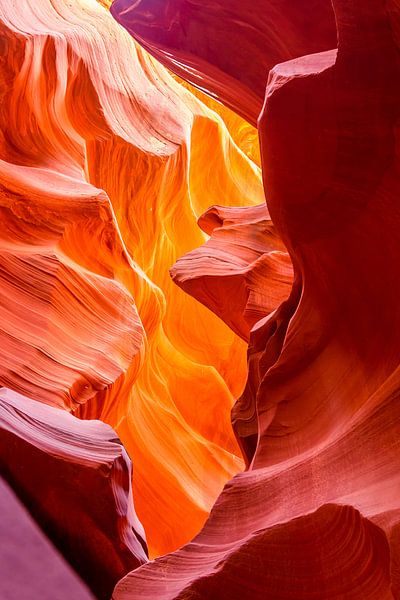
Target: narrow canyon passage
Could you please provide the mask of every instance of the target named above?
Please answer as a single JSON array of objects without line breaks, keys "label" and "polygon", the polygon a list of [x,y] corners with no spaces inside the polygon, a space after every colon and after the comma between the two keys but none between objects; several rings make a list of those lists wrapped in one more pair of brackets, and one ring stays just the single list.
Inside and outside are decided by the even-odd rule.
[{"label": "narrow canyon passage", "polygon": [[[400,324],[398,268],[400,260],[399,236],[400,0],[156,0],[0,0],[0,484],[0,501],[6,505],[0,548],[0,597],[9,600],[45,600],[95,597],[104,600],[399,600],[400,458],[399,372]],[[34,548],[43,553],[43,569],[38,563]]]},{"label": "narrow canyon passage", "polygon": [[[243,390],[246,378],[246,342],[254,315],[237,333],[203,305],[179,288],[168,273],[179,258],[202,246],[214,229],[223,241],[209,239],[210,252],[198,257],[199,285],[207,292],[202,304],[219,292],[211,283],[220,277],[233,281],[230,293],[219,287],[228,308],[246,300],[254,286],[250,266],[262,256],[262,232],[271,227],[264,204],[257,131],[229,109],[175,77],[139,47],[98,2],[45,1],[37,6],[27,0],[10,10],[2,5],[3,37],[13,54],[3,55],[2,151],[3,219],[10,224],[4,231],[2,258],[4,278],[8,286],[3,301],[9,316],[9,329],[4,328],[2,384],[33,399],[64,408],[83,419],[100,419],[114,427],[134,463],[133,491],[136,511],[145,529],[150,558],[176,549],[198,533],[224,484],[245,466],[230,423],[230,409]],[[231,227],[198,226],[197,219],[213,204],[239,209]],[[245,207],[261,207],[242,222],[241,210]],[[259,238],[252,240],[251,222],[258,220]],[[243,244],[243,256],[235,256],[236,244]],[[23,135],[17,125],[23,114],[25,123]]]}]

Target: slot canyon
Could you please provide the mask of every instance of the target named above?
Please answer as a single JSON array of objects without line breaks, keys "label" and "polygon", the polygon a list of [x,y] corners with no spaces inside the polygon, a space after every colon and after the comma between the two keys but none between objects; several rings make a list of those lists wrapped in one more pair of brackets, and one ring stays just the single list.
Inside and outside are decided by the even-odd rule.
[{"label": "slot canyon", "polygon": [[0,0],[0,505],[1,509],[0,600],[400,600],[400,250],[400,149],[400,0]]}]

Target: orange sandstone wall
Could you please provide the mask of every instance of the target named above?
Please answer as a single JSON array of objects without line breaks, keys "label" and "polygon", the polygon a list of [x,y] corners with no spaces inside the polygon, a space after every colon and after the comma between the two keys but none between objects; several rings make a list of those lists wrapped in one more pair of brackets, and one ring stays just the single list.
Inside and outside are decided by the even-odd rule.
[{"label": "orange sandstone wall", "polygon": [[255,131],[225,108],[216,112],[170,76],[168,72],[140,48],[102,5],[94,0],[22,0],[16,3],[0,0],[2,47],[1,61],[0,144],[1,214],[4,225],[0,239],[0,295],[3,311],[0,326],[0,383],[33,399],[61,407],[84,419],[99,418],[112,425],[127,449],[134,464],[133,490],[137,512],[145,528],[151,557],[175,549],[197,533],[224,483],[244,466],[230,424],[230,409],[245,384],[247,345],[214,314],[180,290],[171,280],[168,271],[179,257],[202,244],[207,238],[195,221],[211,205],[251,206],[264,202]]}]

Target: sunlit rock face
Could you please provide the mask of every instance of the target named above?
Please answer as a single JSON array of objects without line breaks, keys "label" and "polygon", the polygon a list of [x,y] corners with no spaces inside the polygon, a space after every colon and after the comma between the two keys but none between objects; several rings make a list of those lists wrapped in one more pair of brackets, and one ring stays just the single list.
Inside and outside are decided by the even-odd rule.
[{"label": "sunlit rock face", "polygon": [[201,216],[198,222],[200,227],[212,237],[204,245],[180,258],[171,270],[172,279],[183,289],[207,306],[228,324],[239,336],[248,341],[252,327],[262,318],[274,311],[290,294],[293,277],[292,263],[281,240],[277,235],[264,203],[255,207],[224,207],[214,206]]},{"label": "sunlit rock face", "polygon": [[[205,525],[193,542],[130,573],[115,587],[114,600],[259,599],[392,599],[400,597],[399,560],[400,489],[399,460],[399,369],[400,331],[399,286],[396,273],[400,261],[398,199],[400,183],[397,141],[400,104],[399,40],[400,7],[397,2],[333,0],[338,30],[338,47],[275,65],[270,72],[258,125],[267,205],[277,238],[285,245],[293,266],[293,283],[285,300],[263,305],[267,314],[252,324],[248,310],[249,279],[258,257],[282,250],[271,244],[271,230],[251,212],[213,208],[199,222],[213,234],[206,245],[180,259],[171,271],[176,281],[218,314],[245,339],[247,324],[251,325],[247,384],[233,411],[233,425],[246,460],[247,470],[232,479],[218,498]],[[235,297],[231,313],[223,302],[224,290]],[[243,252],[243,239],[253,239],[252,251]],[[267,282],[267,269],[262,269],[261,290]],[[215,275],[215,297],[211,296],[211,274]]]},{"label": "sunlit rock face", "polygon": [[23,0],[17,3],[1,0],[0,127],[0,207],[3,226],[0,232],[0,384],[31,399],[66,410],[83,419],[102,419],[114,428],[134,463],[133,489],[136,511],[145,529],[150,557],[176,549],[199,531],[225,482],[245,466],[230,423],[230,408],[243,389],[246,377],[246,344],[223,321],[172,283],[168,270],[178,258],[200,246],[209,237],[197,226],[197,218],[212,205],[255,206],[264,202],[256,130],[226,108],[189,91],[134,42],[130,35],[111,17],[106,3],[93,0]]},{"label": "sunlit rock face", "polygon": [[[391,600],[400,598],[399,352],[398,217],[399,176],[398,149],[400,6],[396,0],[272,1],[249,2],[117,0],[100,0],[0,0],[0,214],[0,457],[1,473],[43,530],[97,597],[118,600]],[[83,596],[87,591],[63,569],[64,584]]]},{"label": "sunlit rock face", "polygon": [[172,71],[232,108],[250,122],[255,124],[261,109],[269,70],[277,63],[306,54],[326,50],[336,45],[336,32],[333,12],[330,0],[257,0],[257,4],[241,0],[114,0],[111,7],[112,15],[151,53]]}]

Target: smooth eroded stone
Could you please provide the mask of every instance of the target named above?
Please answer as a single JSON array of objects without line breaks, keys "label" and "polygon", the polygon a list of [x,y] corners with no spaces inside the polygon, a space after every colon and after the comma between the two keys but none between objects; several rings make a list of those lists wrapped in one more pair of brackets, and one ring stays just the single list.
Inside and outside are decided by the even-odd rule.
[{"label": "smooth eroded stone", "polygon": [[198,532],[225,483],[244,466],[230,422],[230,411],[246,380],[246,344],[222,320],[172,283],[168,270],[178,258],[202,244],[207,237],[197,225],[197,218],[214,204],[255,205],[264,201],[260,168],[248,157],[259,154],[256,130],[227,108],[179,82],[158,62],[148,54],[108,12],[109,0],[0,0],[0,339],[0,384],[35,400],[65,408],[83,419],[102,419],[114,428],[135,465],[134,490],[135,506],[145,530],[151,557],[178,549]]},{"label": "smooth eroded stone", "polygon": [[140,44],[166,66],[181,77],[220,100],[255,125],[261,109],[269,70],[277,63],[305,54],[326,50],[336,46],[336,34],[334,17],[330,0],[258,0],[256,4],[240,0],[139,0],[114,0],[111,9],[112,14],[135,38]]},{"label": "smooth eroded stone", "polygon": [[72,600],[93,600],[94,597],[50,542],[32,519],[24,507],[4,481],[0,478],[0,509],[1,513],[0,528],[0,597],[4,600]]},{"label": "smooth eroded stone", "polygon": [[398,265],[400,261],[399,228],[400,165],[398,147],[398,126],[400,114],[399,2],[333,0],[338,26],[338,49],[304,56],[275,66],[270,73],[259,128],[264,183],[269,212],[277,234],[288,250],[295,275],[290,295],[277,309],[253,325],[250,337],[247,387],[234,409],[234,426],[246,458],[248,470],[230,480],[217,500],[204,527],[191,544],[127,575],[115,588],[114,600],[241,599],[392,600],[399,597],[400,451],[400,364],[400,322]]},{"label": "smooth eroded stone", "polygon": [[293,274],[291,262],[284,246],[274,230],[266,205],[262,204],[255,207],[212,207],[199,218],[199,225],[211,237],[205,244],[180,258],[170,270],[173,281],[183,289],[205,305],[227,323],[239,336],[248,341],[252,327],[260,320],[272,312],[289,296],[292,284]]},{"label": "smooth eroded stone", "polygon": [[0,466],[2,475],[8,482],[46,534],[98,597],[105,600],[109,597],[115,582],[128,571],[147,561],[145,537],[142,526],[135,514],[131,489],[131,462],[112,428],[99,421],[81,421],[67,412],[26,398],[3,388],[0,392]]}]

